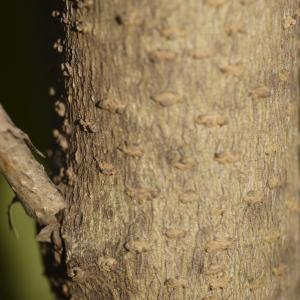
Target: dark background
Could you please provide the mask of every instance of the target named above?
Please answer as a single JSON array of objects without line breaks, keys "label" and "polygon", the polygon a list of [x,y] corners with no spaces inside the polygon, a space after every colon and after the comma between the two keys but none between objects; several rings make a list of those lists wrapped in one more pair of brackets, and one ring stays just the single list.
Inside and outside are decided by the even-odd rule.
[{"label": "dark background", "polygon": [[[53,100],[49,98],[48,91],[51,80],[51,57],[53,50],[51,44],[53,43],[49,28],[49,22],[51,22],[50,11],[46,4],[54,0],[7,0],[1,2],[0,15],[0,29],[1,35],[0,46],[0,101],[15,123],[30,136],[33,142],[41,151],[45,153],[50,144],[51,132],[54,122]],[[16,204],[13,208],[14,222],[19,235],[18,241],[9,230],[7,218],[7,207],[13,196],[12,191],[0,174],[0,300],[49,300],[54,298],[51,294],[48,282],[44,276],[39,246],[35,241],[36,230],[34,222],[26,216],[20,204]],[[43,160],[43,164],[47,165],[47,160]]]}]

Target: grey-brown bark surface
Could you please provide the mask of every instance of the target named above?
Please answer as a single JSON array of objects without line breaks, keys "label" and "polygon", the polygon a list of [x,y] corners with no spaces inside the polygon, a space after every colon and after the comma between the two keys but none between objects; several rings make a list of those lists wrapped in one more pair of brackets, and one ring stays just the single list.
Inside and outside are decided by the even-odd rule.
[{"label": "grey-brown bark surface", "polygon": [[65,78],[66,100],[57,104],[57,112],[64,118],[63,125],[54,135],[66,156],[66,164],[61,171],[64,194],[69,205],[62,222],[62,236],[65,248],[67,272],[70,279],[63,287],[64,294],[79,299],[296,299],[299,277],[298,165],[297,154],[298,133],[297,122],[298,98],[295,37],[296,25],[296,1],[180,0],[117,0],[71,1],[67,0],[64,11],[54,12],[55,16],[65,24],[66,38],[56,44],[56,49],[64,53],[65,60],[61,67]]}]

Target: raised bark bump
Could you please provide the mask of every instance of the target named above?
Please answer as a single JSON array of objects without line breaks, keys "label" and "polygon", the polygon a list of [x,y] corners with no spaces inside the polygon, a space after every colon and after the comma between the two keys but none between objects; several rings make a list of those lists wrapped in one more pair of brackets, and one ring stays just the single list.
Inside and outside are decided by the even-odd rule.
[{"label": "raised bark bump", "polygon": [[226,150],[226,151],[215,153],[214,158],[214,160],[221,164],[229,164],[238,162],[241,158],[241,157],[240,153],[236,151],[232,151]]},{"label": "raised bark bump", "polygon": [[212,57],[216,55],[216,49],[212,48],[197,48],[195,49],[191,49],[188,51],[188,55],[193,59],[198,60],[207,59]]},{"label": "raised bark bump", "polygon": [[147,252],[151,250],[151,247],[150,243],[146,240],[142,239],[138,239],[136,240],[132,240],[128,242],[125,244],[125,248],[129,251],[138,253],[142,253]]},{"label": "raised bark bump", "polygon": [[254,100],[258,100],[268,98],[271,96],[271,92],[270,88],[265,85],[261,85],[253,89],[249,92],[249,96],[251,96]]},{"label": "raised bark bump", "polygon": [[52,134],[55,140],[55,141],[60,148],[64,151],[68,149],[69,145],[68,141],[64,135],[59,132],[60,131],[56,129],[54,130],[53,130]]},{"label": "raised bark bump", "polygon": [[95,133],[97,133],[99,131],[99,127],[98,124],[91,121],[88,121],[83,119],[79,119],[78,118],[77,123],[84,132]]},{"label": "raised bark bump", "polygon": [[167,49],[157,49],[149,52],[149,58],[151,62],[156,63],[160,63],[173,61],[176,59],[177,55],[177,53],[171,50]]},{"label": "raised bark bump", "polygon": [[63,51],[63,47],[61,39],[57,39],[55,43],[54,41],[53,48],[53,49],[57,51],[58,53],[62,53]]},{"label": "raised bark bump", "polygon": [[288,82],[290,78],[290,72],[286,69],[282,69],[279,73],[279,79],[284,82]]},{"label": "raised bark bump", "polygon": [[181,157],[177,160],[172,161],[171,164],[173,168],[184,171],[188,171],[194,169],[197,165],[198,163],[194,158],[186,156],[182,156],[184,157]]},{"label": "raised bark bump", "polygon": [[184,204],[187,204],[192,203],[196,201],[198,197],[198,194],[193,190],[188,190],[184,192],[179,195],[179,201]]},{"label": "raised bark bump", "polygon": [[164,233],[167,238],[172,239],[179,239],[183,238],[187,235],[187,231],[183,229],[177,228],[170,228],[166,230],[165,233]]},{"label": "raised bark bump", "polygon": [[280,231],[277,230],[273,230],[271,231],[265,235],[264,240],[269,243],[273,243],[277,241],[281,238],[281,234]]},{"label": "raised bark bump", "polygon": [[55,111],[59,117],[64,117],[66,113],[66,107],[64,103],[60,101],[56,101],[55,104]]},{"label": "raised bark bump", "polygon": [[224,289],[229,285],[231,280],[230,277],[226,276],[222,276],[224,277],[214,278],[209,281],[209,289],[211,290],[220,289]]},{"label": "raised bark bump", "polygon": [[180,26],[168,26],[170,27],[165,27],[159,30],[160,34],[163,38],[164,38],[168,40],[174,40],[180,38],[182,38],[186,36],[186,32],[184,28]]},{"label": "raised bark bump", "polygon": [[209,128],[218,126],[221,127],[228,124],[228,120],[227,117],[224,116],[216,113],[212,114],[207,114],[199,115],[195,120],[196,124],[202,125]]},{"label": "raised bark bump", "polygon": [[212,264],[210,265],[204,270],[203,274],[207,276],[214,276],[219,274],[223,274],[226,270],[226,265],[224,264]]},{"label": "raised bark bump", "polygon": [[118,262],[115,258],[106,256],[102,256],[98,258],[97,263],[99,267],[100,268],[105,271],[108,272],[116,271],[118,268]]},{"label": "raised bark bump", "polygon": [[164,284],[170,289],[186,288],[188,287],[188,283],[186,279],[177,277],[178,278],[170,278],[166,280]]},{"label": "raised bark bump", "polygon": [[139,203],[143,203],[145,201],[149,201],[155,199],[158,195],[159,191],[156,189],[148,187],[131,187],[127,186],[125,193],[131,198],[138,201]]},{"label": "raised bark bump", "polygon": [[298,200],[292,197],[287,200],[286,201],[286,205],[289,210],[293,213],[299,214],[300,212],[300,204]]},{"label": "raised bark bump", "polygon": [[217,240],[213,240],[207,243],[205,247],[205,251],[209,253],[213,253],[221,251],[224,251],[228,249],[233,245],[233,241],[229,239],[215,239]]},{"label": "raised bark bump", "polygon": [[254,191],[249,191],[246,195],[244,199],[249,206],[261,204],[266,200],[265,194],[261,191],[257,191],[253,190]]},{"label": "raised bark bump", "polygon": [[104,161],[99,161],[98,163],[98,167],[100,171],[103,175],[110,175],[108,176],[116,175],[117,173],[117,171],[112,163]]},{"label": "raised bark bump", "polygon": [[286,268],[287,268],[285,264],[279,264],[278,266],[273,268],[272,271],[272,272],[276,277],[280,277],[284,276],[286,272]]},{"label": "raised bark bump", "polygon": [[241,77],[244,73],[246,68],[244,67],[246,66],[241,63],[236,63],[238,64],[231,64],[221,67],[220,66],[220,71],[225,74],[227,75],[231,75],[237,77]]},{"label": "raised bark bump", "polygon": [[283,25],[282,25],[285,30],[289,29],[295,26],[296,24],[296,19],[289,15],[287,17],[286,15],[283,19]]},{"label": "raised bark bump", "polygon": [[130,11],[132,12],[126,12],[117,14],[115,18],[116,22],[120,25],[126,26],[129,27],[134,27],[141,26],[143,22],[143,19],[139,12],[135,11]]},{"label": "raised bark bump", "polygon": [[126,108],[126,104],[114,99],[109,97],[106,97],[101,100],[96,102],[96,107],[107,111],[113,113],[120,113],[124,112],[125,108]]},{"label": "raised bark bump", "polygon": [[234,37],[239,34],[245,34],[246,32],[246,26],[241,20],[240,22],[230,23],[225,25],[224,29],[226,33],[229,37]]},{"label": "raised bark bump", "polygon": [[139,144],[128,144],[126,141],[123,146],[119,146],[118,149],[119,150],[125,154],[129,156],[139,158],[143,157],[144,153],[143,149],[142,148]]},{"label": "raised bark bump", "polygon": [[176,94],[172,92],[164,92],[159,94],[158,94],[151,97],[154,101],[164,107],[168,107],[173,105],[181,103],[184,101],[184,97],[180,95]]}]

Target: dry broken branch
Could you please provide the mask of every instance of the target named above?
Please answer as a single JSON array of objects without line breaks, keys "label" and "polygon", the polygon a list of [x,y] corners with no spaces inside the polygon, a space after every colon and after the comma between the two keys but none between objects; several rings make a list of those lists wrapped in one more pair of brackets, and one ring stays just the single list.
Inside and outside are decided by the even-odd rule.
[{"label": "dry broken branch", "polygon": [[28,136],[15,126],[0,103],[0,170],[3,174],[23,205],[26,212],[40,224],[43,225],[53,224],[57,222],[55,215],[60,211],[66,207],[63,197],[48,177],[42,165],[34,157],[29,148],[33,148],[32,144]]}]

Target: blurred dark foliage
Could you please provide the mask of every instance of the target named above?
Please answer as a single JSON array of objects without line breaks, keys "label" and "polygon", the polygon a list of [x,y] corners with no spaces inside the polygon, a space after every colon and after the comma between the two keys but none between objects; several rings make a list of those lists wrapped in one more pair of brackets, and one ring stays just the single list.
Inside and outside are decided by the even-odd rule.
[{"label": "blurred dark foliage", "polygon": [[[1,79],[0,92],[0,101],[18,127],[28,133],[35,145],[45,153],[50,144],[51,136],[54,120],[53,100],[49,98],[48,93],[49,85],[56,74],[51,74],[53,51],[52,47],[54,36],[50,33],[51,15],[49,6],[51,1],[31,0],[24,1],[11,0],[1,3],[0,14],[1,41],[0,54],[0,75]],[[35,241],[35,225],[31,219],[27,217],[18,203],[13,209],[14,221],[19,234],[18,241],[9,230],[7,219],[7,205],[14,195],[2,177],[0,179],[0,300],[41,300],[54,299],[50,292],[49,284],[44,276],[39,246]]]}]

